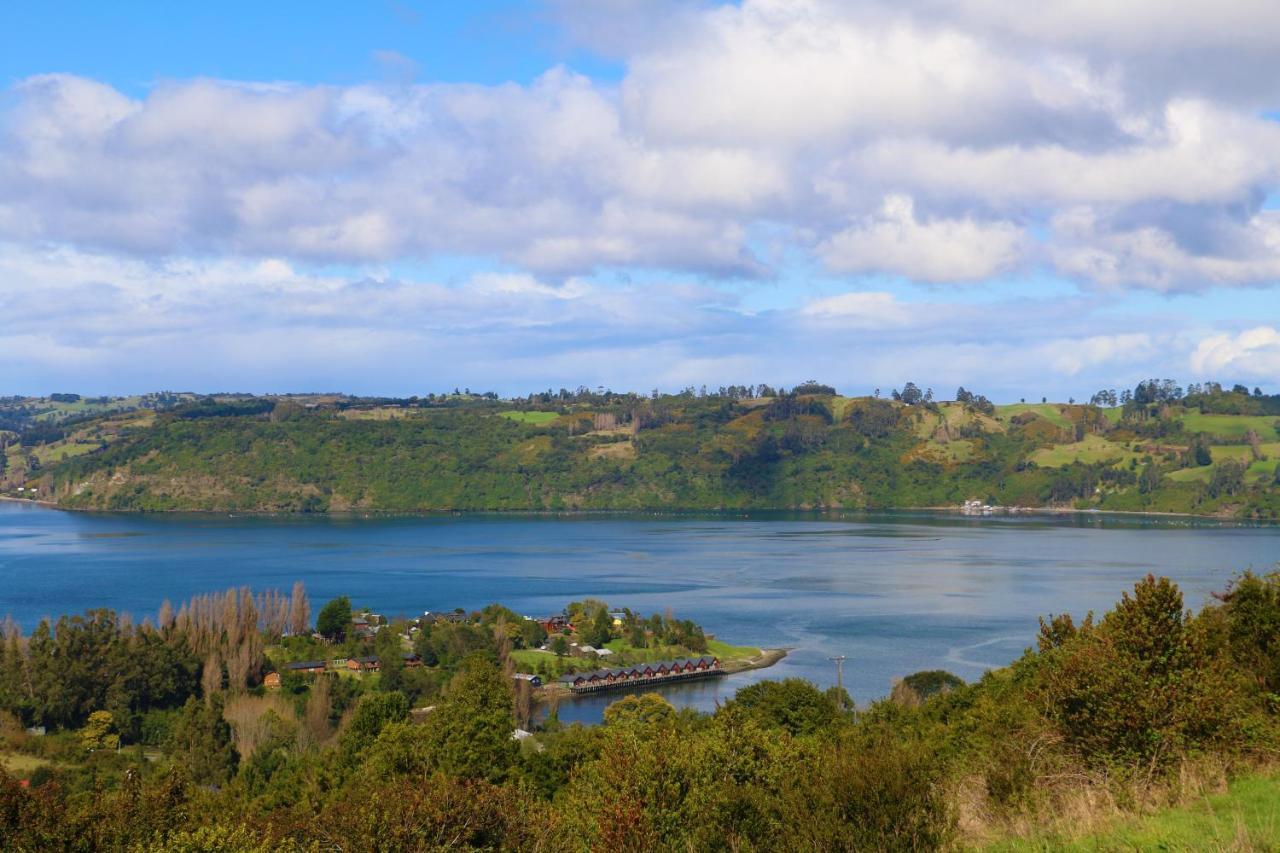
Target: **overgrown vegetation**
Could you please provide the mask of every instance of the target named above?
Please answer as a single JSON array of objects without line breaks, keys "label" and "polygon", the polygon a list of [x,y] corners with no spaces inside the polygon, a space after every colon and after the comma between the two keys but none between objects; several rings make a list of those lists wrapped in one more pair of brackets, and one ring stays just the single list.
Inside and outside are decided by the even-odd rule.
[{"label": "overgrown vegetation", "polygon": [[[1189,612],[1173,582],[1149,576],[1100,619],[1050,616],[1042,622],[1038,644],[1012,665],[968,685],[940,671],[903,680],[911,693],[855,712],[845,695],[796,680],[756,683],[710,715],[675,710],[657,695],[629,696],[608,708],[603,726],[562,728],[552,719],[529,739],[514,740],[522,699],[509,674],[510,653],[521,633],[500,606],[462,621],[441,616],[419,648],[435,652],[434,676],[416,683],[326,675],[294,676],[274,692],[258,682],[266,659],[253,657],[248,672],[231,663],[247,648],[294,660],[322,642],[298,631],[305,596],[210,595],[137,628],[105,610],[58,622],[48,636],[62,651],[50,655],[37,638],[9,634],[0,671],[0,739],[23,780],[0,773],[0,836],[10,850],[326,850],[330,849],[707,850],[715,849],[924,850],[994,843],[1063,843],[1116,819],[1194,798],[1275,762],[1280,726],[1275,649],[1280,612],[1280,575],[1243,574],[1198,614]],[[403,625],[385,624],[369,640],[350,636],[328,650],[347,654],[370,642],[386,662],[408,641]],[[577,632],[593,630],[602,602],[573,606]],[[166,649],[134,668],[127,662],[151,646]],[[36,720],[52,727],[45,737],[23,731]],[[52,697],[69,686],[82,691],[62,704]],[[167,673],[159,689],[149,680],[152,670]]]}]

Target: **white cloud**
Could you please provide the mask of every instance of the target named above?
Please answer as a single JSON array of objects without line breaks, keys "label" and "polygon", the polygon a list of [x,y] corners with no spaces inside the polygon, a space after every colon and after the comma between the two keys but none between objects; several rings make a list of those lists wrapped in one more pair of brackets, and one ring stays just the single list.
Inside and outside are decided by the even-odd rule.
[{"label": "white cloud", "polygon": [[1025,240],[1020,227],[1008,222],[979,222],[970,218],[921,220],[916,217],[912,198],[899,195],[886,197],[879,214],[832,236],[818,248],[827,267],[838,272],[887,272],[926,282],[947,282],[979,280],[1013,269],[1025,252]]},{"label": "white cloud", "polygon": [[[1044,259],[1083,284],[1172,290],[1266,284],[1275,279],[1276,223],[1261,203],[1280,188],[1280,124],[1263,116],[1280,105],[1280,6],[1259,0],[1109,3],[1071,0],[1029,14],[1010,0],[882,2],[878,0],[747,0],[734,4],[595,3],[566,12],[571,30],[621,57],[627,72],[614,84],[555,67],[523,86],[396,82],[333,86],[197,79],[165,82],[137,100],[99,82],[57,73],[18,81],[0,106],[0,239],[27,244],[47,242],[155,259],[217,256],[367,264],[450,255],[478,256],[543,277],[565,278],[606,268],[667,269],[726,277],[767,278],[771,265],[816,257],[843,275],[885,272],[923,282],[966,281],[1030,273]],[[762,258],[761,232],[773,245]]]},{"label": "white cloud", "polygon": [[910,307],[897,300],[893,294],[885,292],[851,292],[814,300],[807,303],[800,310],[801,316],[818,321],[830,322],[844,328],[871,329],[904,326],[912,320]]},{"label": "white cloud", "polygon": [[1198,376],[1213,376],[1244,377],[1274,380],[1280,373],[1280,330],[1269,326],[1260,326],[1233,335],[1225,333],[1208,337],[1199,342],[1190,358],[1190,366]]},{"label": "white cloud", "polygon": [[1041,347],[1057,371],[1069,376],[1075,376],[1087,367],[1119,363],[1126,364],[1139,360],[1153,352],[1152,336],[1144,333],[1092,336],[1079,339],[1055,340]]},{"label": "white cloud", "polygon": [[1211,244],[1195,252],[1182,244],[1173,232],[1156,224],[1129,224],[1099,217],[1090,207],[1064,211],[1053,219],[1054,236],[1049,253],[1057,269],[1068,276],[1110,287],[1141,287],[1164,292],[1207,288],[1211,286],[1248,284],[1269,285],[1280,279],[1280,212],[1263,211],[1242,222],[1211,220],[1196,222],[1197,239],[1211,238]]}]

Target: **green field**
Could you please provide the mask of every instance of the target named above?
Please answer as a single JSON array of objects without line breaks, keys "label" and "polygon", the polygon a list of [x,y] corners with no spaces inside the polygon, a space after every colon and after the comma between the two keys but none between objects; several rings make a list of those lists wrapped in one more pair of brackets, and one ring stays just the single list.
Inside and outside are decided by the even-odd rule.
[{"label": "green field", "polygon": [[1042,467],[1060,467],[1076,462],[1092,463],[1111,462],[1120,462],[1127,463],[1130,458],[1140,458],[1141,454],[1130,450],[1124,445],[1109,441],[1100,435],[1088,434],[1079,442],[1055,445],[1037,450],[1029,456],[1029,460]]},{"label": "green field", "polygon": [[1255,431],[1263,441],[1273,441],[1277,436],[1275,425],[1279,419],[1274,417],[1214,414],[1202,414],[1197,411],[1188,411],[1181,417],[1186,431],[1207,433],[1228,438],[1242,438],[1251,429]]},{"label": "green field", "polygon": [[501,416],[517,422],[535,425],[543,425],[552,422],[560,416],[555,412],[535,411],[518,411],[512,410],[499,413]]},{"label": "green field", "polygon": [[1176,470],[1166,474],[1165,478],[1174,482],[1184,483],[1197,482],[1208,483],[1212,475],[1213,466],[1203,466]]},{"label": "green field", "polygon": [[1272,775],[1242,778],[1232,783],[1224,794],[1210,796],[1195,805],[1161,811],[1145,817],[1120,822],[1105,831],[1072,840],[1048,838],[1001,843],[988,849],[1004,851],[1140,851],[1151,850],[1174,851],[1227,850],[1252,851],[1272,851],[1280,849],[1280,777]]}]

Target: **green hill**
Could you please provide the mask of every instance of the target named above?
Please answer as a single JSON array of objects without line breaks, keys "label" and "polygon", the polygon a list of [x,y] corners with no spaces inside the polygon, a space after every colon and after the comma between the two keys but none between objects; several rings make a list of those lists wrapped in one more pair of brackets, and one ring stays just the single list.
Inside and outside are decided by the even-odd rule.
[{"label": "green hill", "polygon": [[[981,397],[969,402],[914,402],[796,393],[766,397],[684,394],[652,397],[582,392],[509,401],[467,395],[396,401],[325,397],[179,399],[168,408],[76,413],[53,428],[36,416],[11,425],[0,488],[11,495],[35,493],[68,508],[124,510],[347,511],[531,510],[696,510],[947,507],[972,499],[1007,506],[1174,512],[1274,519],[1280,506],[1276,467],[1280,456],[1280,419],[1268,413],[1271,398],[1245,398],[1245,412],[1214,411],[1240,403],[1202,398],[1104,408],[1076,403],[992,406]],[[44,411],[28,401],[24,411]]]}]

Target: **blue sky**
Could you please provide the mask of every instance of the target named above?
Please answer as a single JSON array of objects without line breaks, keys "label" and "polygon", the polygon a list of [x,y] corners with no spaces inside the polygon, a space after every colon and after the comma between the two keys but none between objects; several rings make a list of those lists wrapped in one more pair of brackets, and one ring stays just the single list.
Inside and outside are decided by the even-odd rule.
[{"label": "blue sky", "polygon": [[0,341],[2,393],[121,393],[157,389],[418,393],[467,386],[511,393],[579,384],[638,389],[821,379],[853,394],[915,381],[948,396],[959,383],[999,399],[1082,396],[1156,376],[1276,386],[1280,373],[1280,53],[1280,8],[1260,0],[1084,2],[1027,10],[1002,2],[747,0],[736,4],[669,0],[186,4],[15,2],[0,7]]}]

